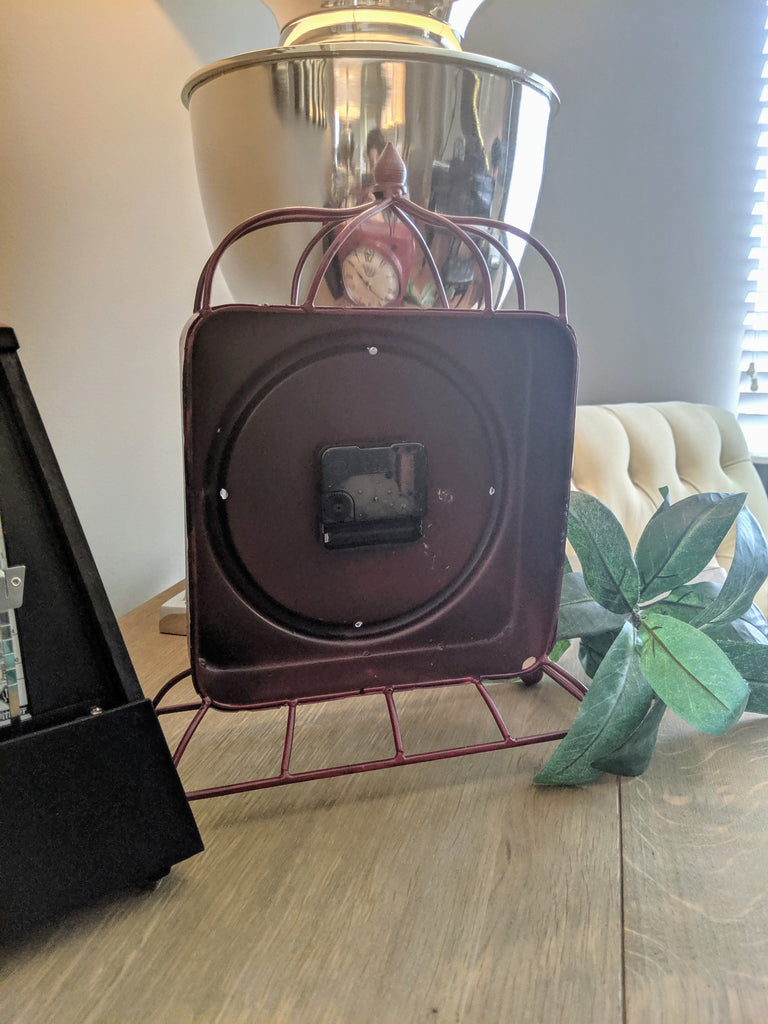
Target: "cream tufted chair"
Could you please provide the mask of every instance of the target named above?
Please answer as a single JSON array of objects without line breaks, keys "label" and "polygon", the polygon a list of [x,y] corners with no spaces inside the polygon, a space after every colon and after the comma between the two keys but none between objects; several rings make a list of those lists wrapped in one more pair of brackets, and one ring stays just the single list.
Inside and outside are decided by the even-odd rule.
[{"label": "cream tufted chair", "polygon": [[[749,455],[743,434],[733,414],[717,407],[680,402],[638,403],[593,406],[585,405],[577,407],[572,482],[575,488],[595,495],[616,514],[634,547],[646,523],[661,500],[658,488],[667,484],[673,502],[693,493],[709,491],[746,492],[748,506],[768,536],[768,497]],[[726,538],[717,554],[718,564],[727,571],[733,556],[734,531]],[[768,585],[764,585],[755,600],[763,611],[768,615]]]}]

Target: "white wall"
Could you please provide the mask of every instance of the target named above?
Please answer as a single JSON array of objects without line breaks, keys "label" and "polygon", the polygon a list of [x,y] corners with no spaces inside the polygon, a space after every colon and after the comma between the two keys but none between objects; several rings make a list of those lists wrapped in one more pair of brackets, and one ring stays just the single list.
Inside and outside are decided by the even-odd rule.
[{"label": "white wall", "polygon": [[[233,53],[275,45],[274,20],[258,0],[1,0],[0,19],[0,319],[16,328],[27,373],[113,605],[120,613],[183,576],[183,512],[177,354],[178,334],[189,313],[196,275],[210,248],[196,186],[187,115],[178,98],[182,83],[198,66]],[[470,27],[465,48],[524,65],[552,80],[564,102],[553,125],[536,232],[561,261],[568,283],[571,317],[581,341],[581,401],[682,398],[733,405],[744,276],[754,130],[750,121],[760,59],[757,41],[765,8],[758,0],[489,0]]]},{"label": "white wall", "polygon": [[[120,614],[184,575],[183,493],[178,375],[178,338],[191,309],[197,274],[211,248],[196,184],[187,113],[180,100],[181,85],[203,62],[277,41],[274,20],[259,3],[183,3],[189,26],[178,26],[154,0],[1,0],[0,19],[0,320],[16,329],[22,361],[110,598]],[[227,14],[205,38],[207,53],[196,53],[202,20],[213,22],[221,5]],[[256,29],[255,38],[242,41],[244,28]]]},{"label": "white wall", "polygon": [[489,0],[472,21],[464,47],[527,67],[552,81],[563,103],[551,127],[543,187],[534,231],[561,263],[570,299],[569,314],[580,342],[580,402],[684,399],[735,407],[746,273],[756,135],[755,122],[766,4],[760,0]]}]

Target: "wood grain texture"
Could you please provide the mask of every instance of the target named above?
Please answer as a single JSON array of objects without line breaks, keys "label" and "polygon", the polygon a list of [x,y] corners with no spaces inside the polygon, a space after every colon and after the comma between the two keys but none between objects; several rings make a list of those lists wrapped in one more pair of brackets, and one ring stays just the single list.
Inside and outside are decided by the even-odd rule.
[{"label": "wood grain texture", "polygon": [[[617,1024],[622,1020],[618,787],[614,780],[577,792],[537,789],[531,781],[551,749],[547,744],[193,803],[206,852],[174,868],[154,893],[123,896],[75,915],[1,954],[0,1021],[30,1024],[129,1024],[160,1021],[172,1024],[347,1024],[550,1022]],[[282,711],[208,716],[181,763],[187,786],[247,775],[270,762],[282,739]],[[338,707],[306,709],[297,731],[297,753],[312,765],[368,752],[355,725],[386,747],[379,703],[371,698],[345,714]],[[404,732],[417,744],[467,741],[490,732],[486,708],[471,692],[446,699],[433,690],[403,699]],[[140,677],[150,693],[185,663],[185,639],[156,634],[159,599],[124,618],[123,629]],[[548,681],[532,689],[504,683],[494,689],[520,733],[566,726],[576,712],[573,700]],[[162,720],[172,741],[184,723],[167,717]]]},{"label": "wood grain texture", "polygon": [[677,1024],[764,1024],[768,1019],[768,720],[749,715],[726,736],[712,737],[696,733],[668,712],[650,768],[642,778],[622,783],[625,916],[626,1000],[627,1022],[673,1022]]}]

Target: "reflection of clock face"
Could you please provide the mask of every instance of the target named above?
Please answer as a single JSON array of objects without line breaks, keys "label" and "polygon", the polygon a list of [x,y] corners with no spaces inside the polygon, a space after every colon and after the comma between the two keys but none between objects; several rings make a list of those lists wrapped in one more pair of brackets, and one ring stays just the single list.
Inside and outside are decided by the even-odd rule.
[{"label": "reflection of clock face", "polygon": [[342,266],[342,278],[347,295],[356,304],[369,307],[382,307],[394,302],[400,295],[402,289],[400,275],[397,266],[377,248],[369,246],[361,246],[354,249],[344,258]]}]

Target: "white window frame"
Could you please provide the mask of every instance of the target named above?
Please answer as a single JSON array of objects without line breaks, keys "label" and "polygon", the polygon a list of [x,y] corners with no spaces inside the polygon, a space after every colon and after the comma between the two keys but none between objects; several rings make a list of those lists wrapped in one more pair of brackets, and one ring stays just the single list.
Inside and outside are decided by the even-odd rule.
[{"label": "white window frame", "polygon": [[762,82],[759,102],[756,177],[754,188],[753,225],[751,232],[749,287],[747,295],[738,401],[738,419],[746,437],[750,452],[756,461],[768,462],[768,4],[767,0],[763,51]]}]

